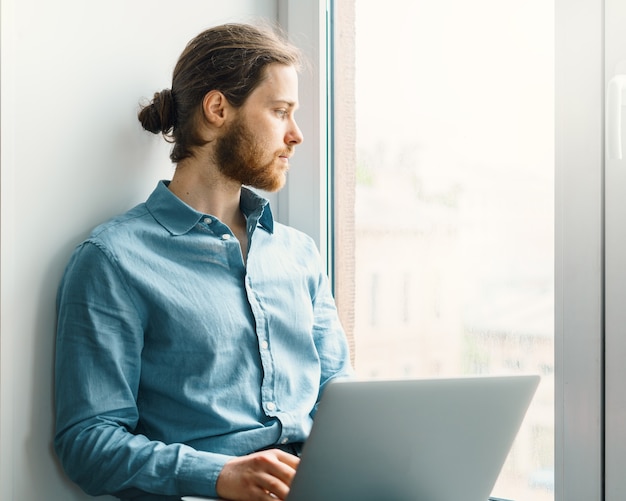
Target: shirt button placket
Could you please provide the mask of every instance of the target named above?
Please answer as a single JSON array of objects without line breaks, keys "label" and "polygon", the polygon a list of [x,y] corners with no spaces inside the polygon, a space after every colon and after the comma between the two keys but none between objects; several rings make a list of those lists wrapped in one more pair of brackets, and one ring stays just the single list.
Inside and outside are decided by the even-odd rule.
[{"label": "shirt button placket", "polygon": [[276,405],[273,401],[274,397],[272,389],[273,385],[273,371],[270,353],[269,352],[269,343],[266,339],[266,332],[263,326],[265,322],[263,311],[260,305],[259,300],[253,290],[251,277],[247,275],[245,281],[246,291],[257,328],[256,332],[258,339],[261,363],[263,371],[263,376],[261,392],[263,405],[266,412],[272,414],[276,409]]}]

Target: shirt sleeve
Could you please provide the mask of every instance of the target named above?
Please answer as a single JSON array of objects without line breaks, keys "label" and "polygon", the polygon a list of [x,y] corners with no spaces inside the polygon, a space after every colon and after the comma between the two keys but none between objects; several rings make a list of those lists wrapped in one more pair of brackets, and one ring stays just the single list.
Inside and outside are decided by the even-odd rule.
[{"label": "shirt sleeve", "polygon": [[74,252],[60,285],[57,301],[58,316],[55,373],[55,395],[56,417],[55,450],[68,476],[91,495],[112,494],[134,489],[166,495],[191,495],[216,496],[215,486],[217,478],[229,456],[199,451],[183,444],[165,444],[134,433],[138,421],[137,396],[141,372],[144,320],[141,309],[136,305],[112,254],[96,241],[87,241]]},{"label": "shirt sleeve", "polygon": [[315,345],[320,358],[321,369],[320,390],[317,403],[312,414],[314,415],[326,384],[334,378],[354,377],[354,371],[351,364],[349,348],[345,332],[340,321],[328,278],[324,271],[319,258],[319,273],[313,297],[313,306],[314,318],[313,333]]}]

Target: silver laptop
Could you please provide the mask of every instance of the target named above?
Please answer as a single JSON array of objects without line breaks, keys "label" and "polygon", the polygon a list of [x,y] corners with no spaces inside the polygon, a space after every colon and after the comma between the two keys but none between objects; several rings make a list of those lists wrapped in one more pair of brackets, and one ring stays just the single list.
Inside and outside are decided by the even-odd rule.
[{"label": "silver laptop", "polygon": [[539,376],[499,376],[383,381],[335,381],[326,388],[309,438],[304,447],[299,466],[286,501],[487,501],[538,385]]}]

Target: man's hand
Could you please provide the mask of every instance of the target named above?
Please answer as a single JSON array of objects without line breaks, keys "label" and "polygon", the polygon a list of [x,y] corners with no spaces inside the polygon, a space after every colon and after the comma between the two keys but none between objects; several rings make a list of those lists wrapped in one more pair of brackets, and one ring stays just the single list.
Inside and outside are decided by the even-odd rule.
[{"label": "man's hand", "polygon": [[290,486],[300,459],[292,454],[276,449],[270,449],[244,456],[234,458],[226,463],[218,478],[216,486],[217,494],[222,498],[234,501],[255,501],[284,500],[288,494]]}]

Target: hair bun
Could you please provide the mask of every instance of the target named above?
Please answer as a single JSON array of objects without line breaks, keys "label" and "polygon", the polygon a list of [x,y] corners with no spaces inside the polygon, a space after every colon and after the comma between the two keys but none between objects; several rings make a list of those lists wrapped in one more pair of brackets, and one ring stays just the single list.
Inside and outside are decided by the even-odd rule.
[{"label": "hair bun", "polygon": [[144,129],[155,134],[160,133],[166,134],[171,131],[175,124],[174,99],[170,89],[165,89],[160,92],[155,93],[151,102],[142,108],[138,114],[138,118]]}]

